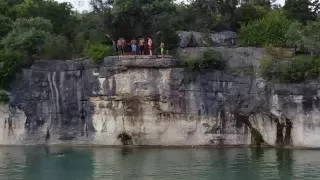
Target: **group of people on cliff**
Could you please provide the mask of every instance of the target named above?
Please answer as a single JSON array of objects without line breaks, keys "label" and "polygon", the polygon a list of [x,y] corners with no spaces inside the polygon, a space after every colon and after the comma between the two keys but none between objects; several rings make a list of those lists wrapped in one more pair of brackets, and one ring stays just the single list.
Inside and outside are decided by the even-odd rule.
[{"label": "group of people on cliff", "polygon": [[[142,37],[142,38],[133,39],[130,41],[128,41],[123,38],[119,38],[116,43],[117,44],[113,43],[113,44],[115,51],[119,53],[121,55],[125,55],[127,51],[128,53],[132,55],[153,55],[153,42],[151,38],[150,37],[146,38]],[[160,43],[159,49],[160,47],[160,53],[163,57],[164,53],[164,43],[162,40]]]}]

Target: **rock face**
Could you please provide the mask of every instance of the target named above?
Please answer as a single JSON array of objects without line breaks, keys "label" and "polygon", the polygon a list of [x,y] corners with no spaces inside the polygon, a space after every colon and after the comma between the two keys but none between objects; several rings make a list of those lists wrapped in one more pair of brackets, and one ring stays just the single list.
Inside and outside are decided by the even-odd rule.
[{"label": "rock face", "polygon": [[[136,145],[171,145],[175,146],[190,145],[245,145],[265,143],[271,145],[281,145],[311,147],[320,147],[320,124],[319,115],[320,100],[319,86],[316,82],[298,85],[271,84],[258,77],[254,72],[257,65],[257,61],[265,52],[261,49],[235,48],[217,48],[228,62],[230,68],[224,72],[217,71],[202,73],[186,73],[180,61],[167,57],[163,59],[152,57],[107,57],[101,65],[94,65],[84,61],[38,61],[28,69],[24,69],[12,84],[10,94],[10,105],[0,105],[0,124],[5,124],[5,120],[9,117],[14,121],[11,130],[6,122],[0,137],[0,144],[59,144],[63,143],[74,144],[113,145],[131,144]],[[190,52],[199,52],[194,49],[184,49]]]},{"label": "rock face", "polygon": [[235,45],[238,38],[238,34],[232,31],[225,31],[213,33],[204,33],[192,31],[178,31],[177,33],[180,39],[179,46],[180,48],[195,47],[208,47],[212,46],[216,47],[221,46],[233,46]]}]

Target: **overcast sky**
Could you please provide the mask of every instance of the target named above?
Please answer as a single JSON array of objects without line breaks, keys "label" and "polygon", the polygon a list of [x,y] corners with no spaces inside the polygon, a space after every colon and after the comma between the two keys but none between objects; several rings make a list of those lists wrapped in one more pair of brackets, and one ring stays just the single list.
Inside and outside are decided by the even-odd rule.
[{"label": "overcast sky", "polygon": [[[55,1],[62,2],[70,2],[77,11],[81,12],[85,10],[90,10],[90,6],[89,4],[90,0],[57,0]],[[285,0],[277,0],[278,3],[283,5]],[[178,2],[185,1],[183,0],[175,0]]]}]

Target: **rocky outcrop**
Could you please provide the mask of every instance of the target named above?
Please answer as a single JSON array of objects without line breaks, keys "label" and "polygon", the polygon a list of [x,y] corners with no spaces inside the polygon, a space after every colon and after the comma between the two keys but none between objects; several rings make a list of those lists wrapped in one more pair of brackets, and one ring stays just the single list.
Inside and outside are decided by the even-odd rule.
[{"label": "rocky outcrop", "polygon": [[[258,60],[264,53],[263,49],[251,48],[215,48],[221,52],[229,67],[225,72],[216,71],[202,73],[190,73],[185,71],[180,60],[173,59],[169,57],[161,58],[145,56],[139,57],[130,56],[105,58],[104,62],[99,65],[92,64],[87,61],[38,61],[31,67],[23,70],[12,84],[10,92],[10,105],[0,105],[0,124],[5,125],[0,140],[0,144],[59,144],[63,143],[74,144],[109,145],[171,145],[175,146],[190,145],[242,145],[261,144],[285,146],[320,147],[319,112],[319,85],[316,81],[304,84],[293,85],[273,84],[265,81],[255,74]],[[203,50],[189,48],[180,53],[188,54]],[[12,119],[13,125],[9,129],[8,118]]]},{"label": "rocky outcrop", "polygon": [[177,33],[180,39],[179,46],[180,48],[195,47],[207,47],[214,46],[212,47],[225,46],[233,46],[236,44],[238,37],[237,33],[236,33],[232,31],[225,31],[213,33],[204,33],[192,31],[178,31]]}]

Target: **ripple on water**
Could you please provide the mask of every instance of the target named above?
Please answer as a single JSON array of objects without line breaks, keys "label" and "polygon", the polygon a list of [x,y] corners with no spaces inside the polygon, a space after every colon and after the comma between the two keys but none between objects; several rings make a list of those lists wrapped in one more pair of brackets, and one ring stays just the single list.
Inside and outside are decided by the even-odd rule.
[{"label": "ripple on water", "polygon": [[50,149],[45,149],[40,147],[30,148],[14,147],[16,148],[0,148],[0,180],[4,179],[49,180],[69,180],[73,179],[80,180],[161,180],[236,180],[279,180],[298,180],[302,179],[307,180],[320,180],[320,151],[296,150],[256,149],[238,148],[240,149],[165,149],[121,148],[96,148]]}]

